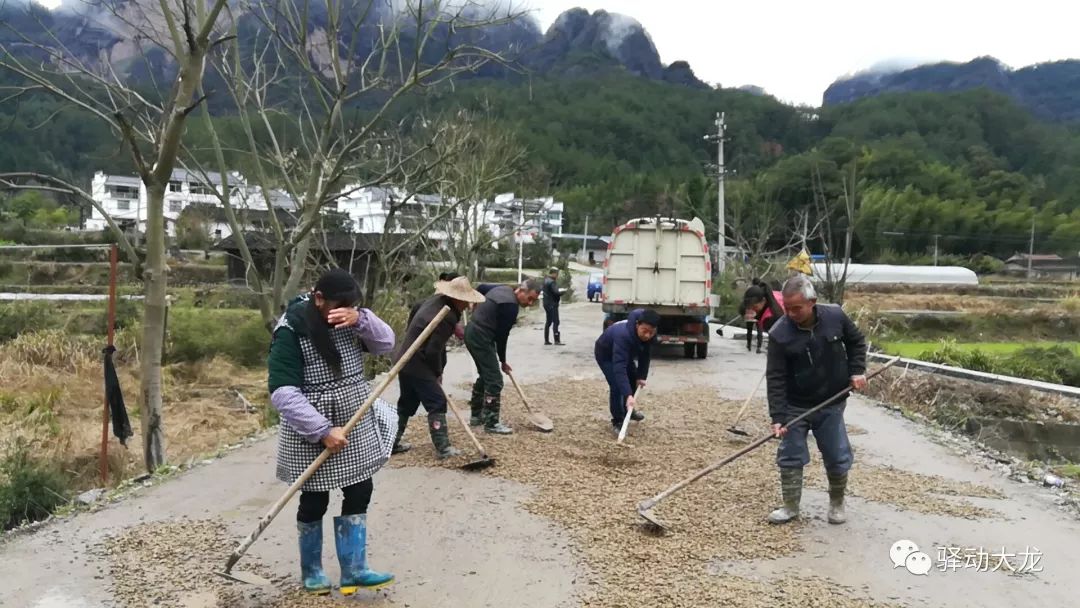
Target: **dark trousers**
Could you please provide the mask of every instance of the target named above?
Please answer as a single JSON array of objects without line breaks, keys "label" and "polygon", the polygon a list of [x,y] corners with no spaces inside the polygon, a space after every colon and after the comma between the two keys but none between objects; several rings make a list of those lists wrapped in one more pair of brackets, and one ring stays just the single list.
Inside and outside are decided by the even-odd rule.
[{"label": "dark trousers", "polygon": [[410,417],[415,415],[421,404],[428,414],[438,413],[445,414],[447,410],[446,398],[441,387],[436,380],[430,378],[411,376],[401,373],[399,377],[400,396],[397,405],[398,417]]},{"label": "dark trousers", "polygon": [[823,409],[790,427],[779,445],[777,453],[777,465],[781,468],[802,468],[809,463],[808,433],[813,432],[815,440],[821,453],[827,473],[839,475],[848,472],[853,462],[853,455],[847,433],[844,419],[845,401]]},{"label": "dark trousers", "polygon": [[493,396],[500,396],[503,388],[503,380],[501,367],[494,338],[488,337],[484,333],[475,330],[473,324],[469,324],[465,331],[465,341],[467,349],[474,362],[479,376],[474,388],[474,392],[478,392],[475,387],[481,387],[484,395]]},{"label": "dark trousers", "polygon": [[[366,513],[369,505],[373,490],[373,482],[370,478],[358,483],[342,488],[344,496],[341,512],[342,516]],[[320,522],[328,509],[330,491],[316,492],[306,492],[301,492],[297,514],[297,521],[304,523]]]},{"label": "dark trousers", "polygon": [[[625,417],[627,414],[625,404],[626,400],[629,395],[623,394],[617,383],[614,367],[611,361],[597,361],[597,362],[609,386],[609,408],[611,416],[611,421],[613,425],[621,426]],[[632,386],[636,385],[637,380],[635,375],[632,370],[628,372],[630,384]]]},{"label": "dark trousers", "polygon": [[746,346],[748,351],[751,351],[752,338],[752,334],[755,327],[757,328],[757,349],[760,350],[762,346],[763,338],[763,331],[760,325],[755,322],[751,321],[746,323],[746,327],[747,331],[746,336]]},{"label": "dark trousers", "polygon": [[558,306],[544,307],[546,317],[544,329],[544,337],[545,343],[549,342],[549,329],[553,329],[556,341],[560,341],[559,323],[560,324]]}]

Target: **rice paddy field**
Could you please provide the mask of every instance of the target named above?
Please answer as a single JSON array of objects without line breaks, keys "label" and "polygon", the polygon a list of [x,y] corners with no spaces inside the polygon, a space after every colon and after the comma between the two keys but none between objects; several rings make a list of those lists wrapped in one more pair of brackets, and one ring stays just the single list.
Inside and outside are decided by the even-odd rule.
[{"label": "rice paddy field", "polygon": [[[1072,341],[1053,342],[1049,341],[1032,341],[1030,342],[957,342],[950,344],[954,348],[961,351],[969,352],[978,350],[988,354],[1009,354],[1027,348],[1047,348],[1061,346],[1069,347],[1075,354],[1080,355],[1080,342]],[[880,345],[886,353],[911,358],[918,358],[925,353],[935,351],[944,344],[940,341],[915,341],[909,342],[897,341],[895,342],[884,342]]]}]

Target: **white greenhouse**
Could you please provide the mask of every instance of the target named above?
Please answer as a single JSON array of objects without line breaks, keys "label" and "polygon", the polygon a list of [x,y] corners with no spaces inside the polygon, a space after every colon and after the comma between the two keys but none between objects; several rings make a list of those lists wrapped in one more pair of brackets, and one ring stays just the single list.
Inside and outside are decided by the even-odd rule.
[{"label": "white greenhouse", "polygon": [[[847,284],[899,284],[948,285],[978,285],[978,278],[975,272],[967,268],[954,266],[911,266],[876,264],[849,264],[848,269]],[[821,263],[813,263],[813,280],[823,280],[826,275],[826,265]],[[843,264],[834,264],[833,272],[842,272]]]}]

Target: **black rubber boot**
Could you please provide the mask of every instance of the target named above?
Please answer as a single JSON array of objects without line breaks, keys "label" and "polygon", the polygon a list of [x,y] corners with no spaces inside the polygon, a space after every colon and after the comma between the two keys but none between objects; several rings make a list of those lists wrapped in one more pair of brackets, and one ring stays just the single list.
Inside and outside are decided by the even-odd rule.
[{"label": "black rubber boot", "polygon": [[564,344],[561,340],[561,333],[556,331],[554,334],[555,345],[564,345]]},{"label": "black rubber boot", "polygon": [[436,456],[439,460],[459,455],[462,453],[452,446],[448,433],[446,413],[430,413],[428,416],[428,426],[431,439],[436,451]]},{"label": "black rubber boot", "polygon": [[500,420],[501,396],[497,395],[486,395],[484,398],[483,419],[485,432],[495,434],[501,434],[506,435],[514,433],[512,428],[503,424]]},{"label": "black rubber boot", "polygon": [[410,417],[399,414],[398,424],[398,428],[393,448],[392,449],[392,454],[396,454],[408,452],[412,448],[411,444],[402,441]]},{"label": "black rubber boot", "polygon": [[479,380],[473,384],[470,402],[470,408],[471,412],[469,425],[474,427],[483,425],[483,410],[484,396],[481,382]]}]

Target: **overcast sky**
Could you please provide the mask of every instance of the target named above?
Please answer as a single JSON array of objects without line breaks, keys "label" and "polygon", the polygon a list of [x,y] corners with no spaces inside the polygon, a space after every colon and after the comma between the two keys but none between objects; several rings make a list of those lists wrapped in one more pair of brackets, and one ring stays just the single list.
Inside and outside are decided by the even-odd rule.
[{"label": "overcast sky", "polygon": [[889,60],[937,60],[966,61],[989,54],[1015,68],[1050,60],[1080,58],[1080,4],[1071,0],[1028,0],[1021,2],[954,0],[911,0],[885,3],[879,0],[756,1],[749,0],[521,0],[533,8],[544,32],[562,11],[575,7],[621,13],[639,20],[647,29],[665,64],[687,59],[700,79],[730,87],[754,84],[785,101],[820,105],[823,91],[838,77]]}]

